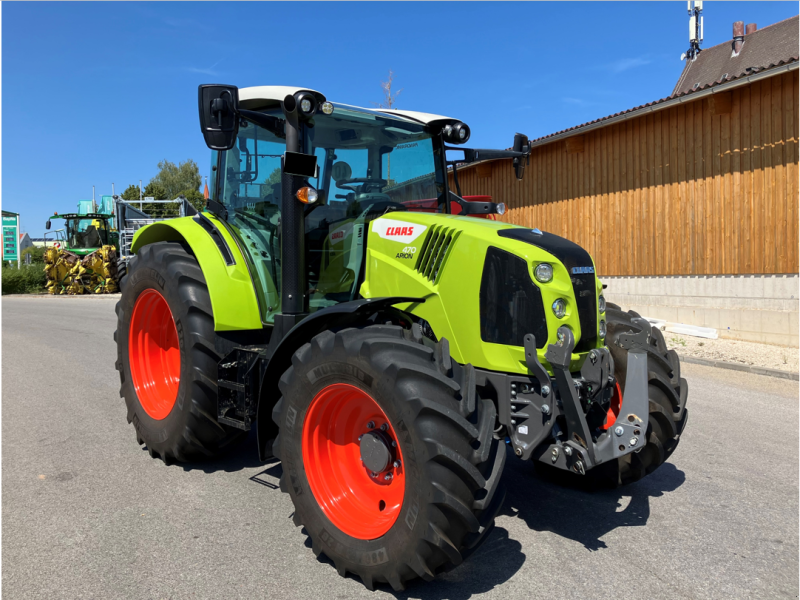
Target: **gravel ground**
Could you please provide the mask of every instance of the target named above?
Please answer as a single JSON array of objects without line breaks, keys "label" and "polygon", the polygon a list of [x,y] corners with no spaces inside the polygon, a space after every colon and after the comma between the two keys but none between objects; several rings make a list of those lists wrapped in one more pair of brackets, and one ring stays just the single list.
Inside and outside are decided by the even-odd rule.
[{"label": "gravel ground", "polygon": [[744,364],[787,371],[797,373],[800,369],[800,350],[795,347],[784,347],[752,342],[724,339],[718,339],[714,340],[667,332],[663,332],[668,347],[675,349],[679,355]]}]

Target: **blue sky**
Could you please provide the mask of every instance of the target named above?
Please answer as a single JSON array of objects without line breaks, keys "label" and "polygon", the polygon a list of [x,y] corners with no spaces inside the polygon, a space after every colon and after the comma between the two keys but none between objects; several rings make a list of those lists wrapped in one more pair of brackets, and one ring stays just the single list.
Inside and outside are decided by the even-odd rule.
[{"label": "blue sky", "polygon": [[[197,84],[229,83],[241,86],[272,84],[295,85],[317,89],[334,101],[366,106],[381,100],[380,82],[392,68],[400,94],[397,107],[454,116],[471,125],[473,147],[509,147],[517,130],[536,137],[667,96],[682,69],[680,54],[688,48],[688,19],[684,2],[576,3],[124,3],[2,3],[2,207],[22,214],[23,229],[38,237],[49,214],[74,210],[79,199],[90,199],[93,184],[98,194],[110,194],[113,181],[119,194],[129,184],[150,180],[160,159],[178,162],[192,157],[207,176],[210,152],[204,147],[197,116]],[[755,22],[761,27],[798,14],[798,2],[705,2],[705,48],[731,39],[733,21]]]}]

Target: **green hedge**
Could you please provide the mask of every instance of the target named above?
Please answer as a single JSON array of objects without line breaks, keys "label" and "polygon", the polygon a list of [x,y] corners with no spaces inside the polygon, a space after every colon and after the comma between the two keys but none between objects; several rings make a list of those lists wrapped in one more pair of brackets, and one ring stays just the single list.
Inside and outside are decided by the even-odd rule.
[{"label": "green hedge", "polygon": [[23,265],[18,269],[15,262],[12,267],[5,261],[2,267],[2,294],[21,294],[42,293],[45,291],[46,279],[42,264]]}]

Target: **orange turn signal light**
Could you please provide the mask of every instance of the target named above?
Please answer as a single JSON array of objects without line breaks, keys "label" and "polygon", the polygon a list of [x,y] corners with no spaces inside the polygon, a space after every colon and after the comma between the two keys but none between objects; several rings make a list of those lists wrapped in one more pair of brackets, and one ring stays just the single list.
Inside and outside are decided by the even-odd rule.
[{"label": "orange turn signal light", "polygon": [[312,204],[317,201],[318,197],[318,192],[314,188],[310,187],[304,187],[299,189],[296,193],[296,198],[301,202],[305,204]]}]

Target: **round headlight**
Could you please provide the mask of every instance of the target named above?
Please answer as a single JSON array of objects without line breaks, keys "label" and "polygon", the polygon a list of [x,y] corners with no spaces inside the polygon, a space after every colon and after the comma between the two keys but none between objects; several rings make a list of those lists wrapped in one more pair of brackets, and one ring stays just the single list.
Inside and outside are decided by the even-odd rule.
[{"label": "round headlight", "polygon": [[459,128],[458,135],[460,140],[464,141],[467,137],[467,133],[466,129],[462,128]]},{"label": "round headlight", "polygon": [[506,210],[506,205],[503,203],[498,203],[496,206],[496,213],[500,215],[504,214]]},{"label": "round headlight", "polygon": [[566,302],[562,299],[558,299],[553,302],[552,307],[553,312],[557,318],[562,318],[566,315]]},{"label": "round headlight", "polygon": [[606,301],[603,295],[600,295],[598,301],[599,307],[599,311],[601,314],[606,312]]},{"label": "round headlight", "polygon": [[325,101],[321,106],[322,112],[327,115],[329,115],[333,113],[334,109],[332,103]]},{"label": "round headlight", "polygon": [[547,263],[540,263],[536,268],[534,273],[537,280],[542,283],[549,283],[553,278],[553,269],[551,265]]},{"label": "round headlight", "polygon": [[312,104],[310,99],[306,98],[303,98],[300,104],[300,108],[302,112],[306,113],[310,112],[312,108]]},{"label": "round headlight", "polygon": [[599,336],[601,339],[605,339],[607,332],[606,326],[606,322],[602,319],[599,324]]}]

